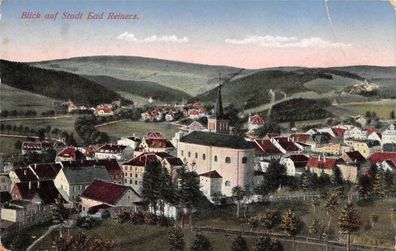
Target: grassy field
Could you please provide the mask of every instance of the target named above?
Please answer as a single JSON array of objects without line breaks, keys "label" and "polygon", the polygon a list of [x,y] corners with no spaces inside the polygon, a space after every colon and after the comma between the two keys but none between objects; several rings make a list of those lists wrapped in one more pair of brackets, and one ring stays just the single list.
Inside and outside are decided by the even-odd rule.
[{"label": "grassy field", "polygon": [[376,112],[377,116],[378,116],[383,119],[390,119],[389,115],[392,110],[396,112],[396,100],[383,100],[379,101],[361,102],[357,102],[342,104],[339,106],[342,108],[347,109],[353,112],[364,115],[367,111],[374,112]]},{"label": "grassy field", "polygon": [[309,89],[321,94],[331,92],[337,91],[341,90],[346,87],[357,83],[360,83],[361,81],[350,78],[347,78],[332,74],[333,78],[332,80],[328,79],[322,79],[320,78],[304,83],[304,86]]},{"label": "grassy field", "polygon": [[15,110],[20,111],[33,110],[39,113],[44,111],[53,110],[53,99],[26,91],[14,88],[1,84],[0,87],[0,110]]},{"label": "grassy field", "polygon": [[[113,250],[123,251],[130,250],[143,250],[148,251],[165,250],[169,250],[168,234],[170,229],[162,227],[143,225],[134,225],[127,223],[119,224],[112,220],[107,220],[100,225],[90,230],[84,230],[83,232],[89,236],[101,239],[114,240],[115,244]],[[234,236],[215,233],[203,233],[209,240],[214,250],[231,250],[231,244]],[[37,247],[40,250],[54,250],[53,244],[51,238],[58,234],[56,230],[52,235],[41,242]],[[190,250],[190,247],[195,237],[195,233],[187,230],[184,230],[184,239],[186,246],[186,250]],[[318,251],[323,250],[323,247],[304,244],[296,244],[296,251],[307,251],[305,250]],[[248,244],[249,248],[253,249],[255,241],[255,238],[249,237],[245,237]],[[291,242],[282,242],[284,250],[291,250],[292,246]],[[329,248],[329,251],[340,251],[343,249],[333,248]],[[74,233],[78,232],[78,230],[74,228]]]},{"label": "grassy field", "polygon": [[13,154],[20,151],[20,150],[15,149],[15,144],[18,140],[23,141],[23,138],[10,137],[0,136],[0,153],[4,153],[8,155]]},{"label": "grassy field", "polygon": [[18,126],[20,125],[27,126],[32,129],[33,128],[37,129],[38,128],[45,128],[49,125],[53,128],[57,128],[63,131],[70,133],[74,132],[74,123],[77,117],[78,116],[74,116],[69,118],[49,119],[29,120],[2,121],[1,123],[4,124],[16,125]]},{"label": "grassy field", "polygon": [[165,123],[149,123],[138,121],[124,121],[116,123],[96,128],[100,131],[108,133],[109,136],[118,138],[124,136],[132,135],[134,132],[137,136],[141,136],[147,132],[152,131],[157,131],[163,134],[168,139],[172,138],[178,130],[176,126]]}]

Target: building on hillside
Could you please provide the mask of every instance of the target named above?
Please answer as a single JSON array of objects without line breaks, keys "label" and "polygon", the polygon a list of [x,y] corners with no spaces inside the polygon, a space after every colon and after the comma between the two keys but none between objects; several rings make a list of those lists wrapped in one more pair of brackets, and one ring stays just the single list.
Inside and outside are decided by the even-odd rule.
[{"label": "building on hillside", "polygon": [[374,131],[370,133],[367,138],[370,141],[376,141],[380,142],[381,146],[382,144],[382,134],[380,132]]},{"label": "building on hillside", "polygon": [[349,152],[345,152],[342,156],[341,158],[347,163],[362,164],[363,164],[367,161],[366,158],[363,157],[359,151],[351,151]]},{"label": "building on hillside", "polygon": [[391,123],[382,133],[382,145],[387,144],[396,144],[396,123]]},{"label": "building on hillside", "polygon": [[236,135],[231,135],[216,133],[195,131],[181,138],[178,147],[177,156],[185,162],[191,171],[195,171],[200,174],[216,170],[223,178],[222,193],[227,196],[232,196],[232,188],[238,185],[246,189],[250,190],[254,169],[254,147],[251,143]]},{"label": "building on hillside", "polygon": [[309,168],[311,172],[315,173],[319,176],[323,172],[329,175],[332,175],[332,170],[337,164],[337,159],[335,158],[328,158],[320,155],[316,157],[314,156],[310,156],[310,157],[307,164],[307,168]]},{"label": "building on hillside", "polygon": [[134,150],[130,147],[122,145],[110,144],[105,144],[98,148],[95,152],[95,158],[98,159],[115,159],[119,161],[129,159],[132,155]]},{"label": "building on hillside", "polygon": [[283,149],[280,149],[271,142],[271,140],[254,140],[255,154],[257,160],[264,160],[264,159],[269,161],[274,160],[278,160],[287,152]]},{"label": "building on hillside", "polygon": [[331,143],[333,144],[328,144],[317,147],[313,150],[314,152],[319,153],[331,155],[340,155],[341,153],[341,149],[342,147],[340,143]]},{"label": "building on hillside", "polygon": [[94,114],[97,116],[102,117],[106,116],[110,116],[114,115],[114,112],[112,108],[108,107],[102,107],[100,108],[95,108]]},{"label": "building on hillside", "polygon": [[139,146],[138,149],[137,154],[139,154],[142,152],[164,152],[169,153],[174,152],[175,148],[172,143],[168,140],[163,138],[149,138],[143,137],[142,141]]},{"label": "building on hillside", "polygon": [[0,192],[9,192],[11,189],[11,185],[12,183],[10,178],[8,174],[0,173]]},{"label": "building on hillside", "polygon": [[46,220],[48,220],[41,215],[40,209],[40,205],[36,203],[30,201],[20,200],[13,200],[4,204],[1,210],[1,221],[2,220],[12,223],[12,225],[15,225],[15,229],[18,230],[37,224]]},{"label": "building on hillside", "polygon": [[288,176],[292,176],[301,175],[305,169],[307,165],[309,158],[306,156],[302,154],[293,154],[295,155],[286,156],[281,158],[280,163],[286,167],[286,173]]},{"label": "building on hillside", "polygon": [[193,121],[190,125],[187,126],[187,129],[189,133],[193,132],[194,131],[207,131],[207,128],[201,124],[201,123],[197,121]]},{"label": "building on hillside", "polygon": [[210,132],[217,133],[228,133],[230,129],[229,126],[229,121],[225,116],[223,110],[221,92],[221,84],[219,84],[217,94],[217,98],[214,115],[210,116],[208,119],[208,129]]},{"label": "building on hillside", "polygon": [[353,139],[362,140],[366,140],[368,135],[367,134],[367,130],[364,130],[358,127],[353,127],[352,129],[348,130],[345,131],[344,136],[345,139]]},{"label": "building on hillside", "polygon": [[118,208],[125,208],[132,209],[136,212],[142,200],[140,195],[134,189],[129,186],[121,185],[103,181],[101,180],[95,180],[82,192],[81,197],[82,215],[86,215],[95,213],[99,208],[108,208],[108,210],[114,212]]},{"label": "building on hillside", "polygon": [[13,184],[23,182],[30,182],[41,181],[54,180],[56,176],[61,169],[61,165],[57,163],[41,163],[37,164],[30,164],[28,167],[15,169],[10,172],[9,175],[13,187]]},{"label": "building on hillside", "polygon": [[263,117],[258,114],[253,115],[249,114],[248,123],[248,130],[251,131],[251,132],[264,126],[265,122]]},{"label": "building on hillside", "polygon": [[89,184],[90,184],[97,179],[107,181],[112,181],[105,167],[101,166],[88,166],[84,167],[68,166],[64,166],[61,170],[56,177],[54,181],[55,186],[63,197],[68,201],[73,201],[77,199]]},{"label": "building on hillside", "polygon": [[302,151],[303,149],[301,148],[297,145],[288,137],[273,137],[269,140],[279,149],[284,151],[281,152],[288,153],[297,153]]},{"label": "building on hillside", "polygon": [[34,153],[41,154],[45,151],[53,148],[51,144],[47,142],[37,141],[26,141],[22,143],[21,151],[22,155],[25,155],[29,153]]},{"label": "building on hillside", "polygon": [[396,164],[396,152],[385,152],[380,151],[382,152],[376,152],[371,155],[368,159],[371,165],[379,165],[385,161],[391,161],[391,162]]},{"label": "building on hillside", "polygon": [[200,179],[200,189],[205,196],[212,202],[214,202],[213,199],[214,196],[221,195],[222,193],[222,177],[218,172],[214,170],[215,171],[210,171],[199,175]]}]

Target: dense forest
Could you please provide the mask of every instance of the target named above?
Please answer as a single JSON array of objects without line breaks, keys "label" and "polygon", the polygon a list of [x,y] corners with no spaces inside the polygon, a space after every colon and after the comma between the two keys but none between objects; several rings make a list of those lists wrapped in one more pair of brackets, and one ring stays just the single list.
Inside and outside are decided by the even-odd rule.
[{"label": "dense forest", "polygon": [[121,97],[118,94],[92,81],[71,73],[59,71],[43,69],[30,66],[28,64],[12,62],[4,60],[0,60],[0,75],[2,83],[13,87],[59,100],[66,100],[70,99],[74,102],[89,105],[94,105],[106,102],[110,102]]}]

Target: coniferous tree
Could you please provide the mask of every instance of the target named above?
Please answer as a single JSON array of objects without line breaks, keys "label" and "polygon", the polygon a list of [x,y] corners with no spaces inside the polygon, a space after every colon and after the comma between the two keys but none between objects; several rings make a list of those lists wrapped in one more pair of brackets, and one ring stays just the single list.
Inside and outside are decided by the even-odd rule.
[{"label": "coniferous tree", "polygon": [[234,238],[231,246],[231,250],[234,251],[249,251],[249,249],[245,240],[242,236],[239,235]]},{"label": "coniferous tree", "polygon": [[344,182],[342,176],[341,172],[338,166],[334,166],[332,169],[331,181],[332,185],[337,187],[338,186],[342,186]]},{"label": "coniferous tree", "polygon": [[271,243],[271,239],[268,237],[261,236],[256,239],[255,244],[254,251],[268,251],[272,250]]},{"label": "coniferous tree", "polygon": [[378,198],[384,198],[386,195],[387,190],[386,183],[385,174],[382,168],[379,168],[376,172],[374,176],[373,187],[373,194]]},{"label": "coniferous tree", "polygon": [[359,197],[365,198],[366,199],[370,197],[372,193],[372,182],[370,177],[366,175],[359,175],[358,178],[357,184],[356,184]]},{"label": "coniferous tree", "polygon": [[168,237],[170,248],[169,250],[172,251],[182,251],[184,248],[185,244],[184,239],[184,235],[181,229],[179,228],[173,228],[169,233]]},{"label": "coniferous tree", "polygon": [[321,232],[321,226],[319,222],[316,218],[314,218],[310,226],[309,227],[309,233],[312,235],[319,235]]},{"label": "coniferous tree", "polygon": [[56,200],[55,198],[55,203],[51,204],[49,210],[52,222],[56,224],[60,224],[64,222],[69,216],[69,212],[67,208],[64,207],[63,201],[61,198],[57,198]]},{"label": "coniferous tree", "polygon": [[386,170],[384,176],[385,174],[385,183],[386,191],[385,189],[386,196],[389,196],[393,191],[394,193],[394,183],[393,179],[394,179],[392,172],[390,170]]},{"label": "coniferous tree", "polygon": [[305,191],[307,191],[312,190],[313,186],[312,178],[312,174],[309,168],[306,168],[301,175],[301,188]]},{"label": "coniferous tree", "polygon": [[199,233],[197,234],[196,234],[194,242],[193,242],[191,247],[191,251],[208,251],[212,250],[212,249],[211,245],[209,241],[205,236],[200,233]]},{"label": "coniferous tree", "polygon": [[301,228],[300,220],[298,218],[292,210],[289,210],[283,215],[282,220],[282,229],[289,235],[293,237],[293,251],[295,250],[295,236],[300,232]]},{"label": "coniferous tree", "polygon": [[160,162],[156,160],[149,162],[145,169],[143,176],[142,188],[142,192],[143,198],[145,203],[153,209],[154,213],[156,213],[158,200],[160,199],[161,187],[161,177],[162,167]]},{"label": "coniferous tree", "polygon": [[[192,213],[193,209],[196,209],[201,201],[200,183],[198,174],[195,172],[190,172],[182,171],[178,174],[180,175],[180,182],[178,192],[179,203],[183,208],[187,208],[189,212],[189,224],[192,225]],[[181,216],[182,224],[184,223],[183,218],[184,220],[184,212]]]},{"label": "coniferous tree", "polygon": [[347,250],[349,251],[350,249],[350,235],[354,232],[358,231],[360,229],[362,222],[361,223],[361,218],[357,211],[351,202],[348,202],[347,204],[342,210],[338,221],[340,232],[347,235]]}]

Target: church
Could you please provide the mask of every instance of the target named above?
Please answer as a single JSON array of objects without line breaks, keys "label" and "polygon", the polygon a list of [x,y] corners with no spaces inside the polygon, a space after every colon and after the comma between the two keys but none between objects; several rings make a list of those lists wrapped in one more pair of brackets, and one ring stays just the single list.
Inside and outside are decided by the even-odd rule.
[{"label": "church", "polygon": [[[217,98],[214,115],[208,119],[208,128],[209,132],[198,131],[194,131],[182,137],[178,143],[177,156],[188,166],[191,171],[195,171],[202,177],[206,178],[201,180],[201,188],[208,197],[209,194],[220,193],[226,196],[232,196],[232,188],[239,185],[246,190],[251,190],[253,182],[254,166],[253,162],[254,156],[254,149],[250,142],[246,141],[243,137],[236,135],[229,134],[229,120],[224,116],[222,103],[221,90],[221,85],[219,85]],[[212,175],[215,170],[217,175]]]}]

